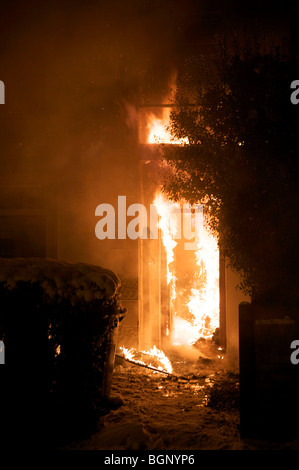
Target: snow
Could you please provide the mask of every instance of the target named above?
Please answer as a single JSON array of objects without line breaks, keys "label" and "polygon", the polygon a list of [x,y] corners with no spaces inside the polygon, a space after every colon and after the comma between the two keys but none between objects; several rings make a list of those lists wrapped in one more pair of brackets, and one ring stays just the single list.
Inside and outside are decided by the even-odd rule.
[{"label": "snow", "polygon": [[114,296],[120,287],[120,282],[117,276],[110,270],[97,266],[82,263],[74,264],[66,262],[49,259],[19,258],[7,259],[3,258],[0,262],[0,282],[3,282],[8,289],[15,289],[18,281],[39,282],[45,293],[52,299],[57,296],[63,298],[71,300],[73,304],[82,299],[88,302],[106,297],[110,298]]},{"label": "snow", "polygon": [[[83,441],[71,443],[65,449],[122,451],[131,450],[249,450],[275,448],[275,444],[246,440],[241,440],[239,430],[240,419],[238,405],[232,398],[238,397],[238,371],[230,370],[225,358],[219,359],[216,352],[213,357],[206,355],[206,351],[189,354],[189,358],[183,357],[173,350],[169,356],[172,361],[175,376],[171,377],[126,363],[115,365],[112,389],[112,398],[121,405],[112,410],[102,418],[99,424],[99,430]],[[287,444],[287,448],[299,450],[299,442]],[[191,358],[195,354],[198,359]]]}]

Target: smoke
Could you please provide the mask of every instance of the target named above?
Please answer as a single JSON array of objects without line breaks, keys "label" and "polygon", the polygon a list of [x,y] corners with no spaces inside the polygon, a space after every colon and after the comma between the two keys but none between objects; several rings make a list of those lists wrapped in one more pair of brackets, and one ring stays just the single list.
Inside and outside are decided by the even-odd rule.
[{"label": "smoke", "polygon": [[[138,174],[137,108],[141,102],[160,102],[168,91],[169,78],[177,66],[181,22],[188,13],[187,2],[183,14],[176,2],[122,0],[96,1],[53,1],[46,4],[32,0],[27,2],[13,1],[1,5],[0,30],[0,78],[6,86],[6,104],[0,108],[1,125],[0,132],[1,165],[0,182],[1,186],[41,186],[45,188],[49,198],[54,196],[58,202],[58,256],[71,261],[90,262],[129,272],[128,253],[121,257],[119,248],[129,250],[134,247],[101,242],[94,236],[95,218],[94,212],[97,205],[104,202],[116,204],[118,195],[126,195],[129,203],[139,201]],[[136,265],[132,259],[132,267]]]},{"label": "smoke", "polygon": [[173,359],[174,356],[177,359],[187,361],[193,363],[197,363],[199,359],[202,355],[200,351],[195,347],[192,345],[186,345],[182,344],[180,345],[171,345],[166,348],[166,353],[170,355]]},{"label": "smoke", "polygon": [[97,205],[105,202],[115,204],[119,195],[127,195],[128,203],[139,202],[138,171],[137,109],[139,104],[162,102],[169,93],[169,83],[186,55],[198,40],[211,35],[210,21],[205,21],[204,12],[209,2],[198,5],[199,1],[117,0],[56,0],[49,2],[11,0],[1,3],[0,28],[0,79],[5,83],[6,104],[0,107],[0,142],[1,160],[0,185],[5,186],[43,186],[50,197],[55,196],[58,202],[58,256],[73,261],[93,262],[113,268],[130,271],[126,254],[121,258],[120,251],[112,249],[104,242],[99,242],[94,235],[95,219],[94,212]]}]

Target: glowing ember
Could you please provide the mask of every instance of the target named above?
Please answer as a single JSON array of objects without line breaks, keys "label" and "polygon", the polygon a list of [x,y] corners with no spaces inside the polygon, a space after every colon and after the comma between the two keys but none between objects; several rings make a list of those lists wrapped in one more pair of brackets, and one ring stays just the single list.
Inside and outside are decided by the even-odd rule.
[{"label": "glowing ember", "polygon": [[[119,347],[123,353],[125,358],[129,360],[138,364],[153,367],[161,371],[165,371],[172,374],[172,366],[169,360],[166,356],[163,351],[159,350],[155,345],[148,351],[143,351],[137,352],[134,348],[128,349],[124,347]],[[150,362],[146,362],[136,357],[144,355],[150,357],[153,361],[157,361],[162,365],[157,365]]]}]

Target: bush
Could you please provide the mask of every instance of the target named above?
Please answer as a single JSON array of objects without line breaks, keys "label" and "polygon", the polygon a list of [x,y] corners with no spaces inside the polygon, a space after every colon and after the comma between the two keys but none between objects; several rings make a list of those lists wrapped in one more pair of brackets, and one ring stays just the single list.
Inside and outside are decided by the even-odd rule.
[{"label": "bush", "polygon": [[[6,366],[9,372],[6,385],[6,400],[9,404],[9,424],[11,428],[13,415],[15,419],[14,427],[18,422],[35,421],[35,431],[41,432],[47,445],[56,445],[68,440],[83,436],[94,429],[105,398],[105,374],[114,331],[119,321],[123,318],[125,311],[118,302],[118,294],[119,284],[115,284],[115,288],[111,295],[96,295],[96,287],[92,286],[95,296],[83,295],[78,282],[75,291],[65,296],[66,289],[62,287],[58,295],[54,288],[49,294],[47,273],[39,266],[39,276],[30,276],[32,280],[21,280],[29,270],[22,265],[22,276],[18,276],[18,266],[14,259],[14,271],[13,282],[8,276],[7,281],[0,282],[0,338],[5,342]],[[67,265],[68,279],[79,279],[78,266]],[[51,265],[54,272],[59,272],[61,265],[53,261]],[[93,267],[88,267],[88,273],[95,272]],[[61,287],[61,277],[59,283]]]}]

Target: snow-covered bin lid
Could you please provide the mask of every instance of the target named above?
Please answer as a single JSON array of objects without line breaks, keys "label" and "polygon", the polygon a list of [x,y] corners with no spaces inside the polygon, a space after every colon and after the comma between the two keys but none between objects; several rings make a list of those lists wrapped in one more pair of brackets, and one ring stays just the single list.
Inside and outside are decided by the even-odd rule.
[{"label": "snow-covered bin lid", "polygon": [[105,297],[111,298],[117,293],[120,287],[120,279],[111,271],[102,267],[82,263],[74,264],[66,262],[49,259],[25,258],[11,258],[13,259],[0,258],[0,282],[5,284],[8,289],[16,289],[18,281],[31,282],[31,283],[38,282],[46,294],[51,298],[58,296],[70,300],[74,304],[77,300],[83,299],[88,302],[101,299]]}]

